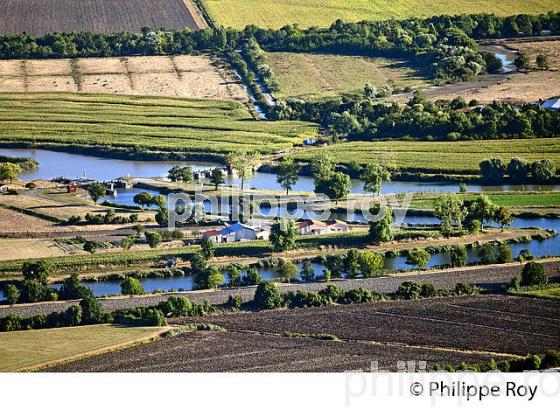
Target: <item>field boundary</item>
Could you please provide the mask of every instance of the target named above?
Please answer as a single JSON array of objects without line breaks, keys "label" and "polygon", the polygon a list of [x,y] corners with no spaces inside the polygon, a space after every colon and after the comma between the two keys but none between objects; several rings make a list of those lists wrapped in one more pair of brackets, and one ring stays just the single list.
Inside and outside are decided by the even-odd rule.
[{"label": "field boundary", "polygon": [[207,22],[203,12],[200,11],[200,6],[196,4],[196,0],[195,1],[187,0],[182,0],[185,6],[191,15],[195,24],[201,29],[209,28],[209,24]]}]

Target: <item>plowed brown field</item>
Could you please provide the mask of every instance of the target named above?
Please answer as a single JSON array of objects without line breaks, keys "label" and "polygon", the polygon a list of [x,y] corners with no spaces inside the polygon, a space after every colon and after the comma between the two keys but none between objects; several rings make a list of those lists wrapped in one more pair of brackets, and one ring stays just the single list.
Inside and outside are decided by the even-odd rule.
[{"label": "plowed brown field", "polygon": [[8,17],[0,19],[0,34],[16,34],[22,32],[38,36],[53,32],[61,32],[84,31],[109,33],[126,31],[131,32],[138,32],[144,26],[182,29],[186,27],[196,29],[204,27],[204,23],[197,14],[189,0],[30,0],[2,0],[0,4],[0,15]]}]

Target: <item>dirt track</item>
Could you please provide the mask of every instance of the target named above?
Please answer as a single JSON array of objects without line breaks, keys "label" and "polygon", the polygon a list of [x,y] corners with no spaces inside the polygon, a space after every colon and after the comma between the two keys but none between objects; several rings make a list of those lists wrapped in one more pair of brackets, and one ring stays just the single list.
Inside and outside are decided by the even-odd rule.
[{"label": "dirt track", "polygon": [[[412,301],[394,301],[378,303],[225,315],[204,318],[204,322],[220,324],[226,328],[226,332],[191,332],[145,345],[54,367],[50,371],[81,372],[147,371],[230,372],[251,371],[268,372],[369,370],[373,360],[377,360],[381,369],[398,370],[399,361],[426,361],[428,371],[435,362],[458,364],[463,361],[470,363],[482,363],[492,358],[498,360],[530,352],[541,353],[544,349],[560,347],[560,322],[557,317],[560,303],[519,297],[493,296],[466,297]],[[341,341],[322,341],[306,337],[287,337],[283,332],[328,333],[339,337]],[[197,320],[193,318],[177,321],[181,323]]]},{"label": "dirt track", "polygon": [[[488,288],[499,288],[508,283],[512,276],[519,276],[522,268],[520,264],[513,265],[480,267],[429,272],[418,274],[395,275],[368,279],[354,279],[334,282],[345,289],[364,287],[380,292],[394,292],[403,281],[433,282],[437,288],[452,289],[457,282],[469,283]],[[4,317],[11,313],[16,313],[26,317],[42,313],[47,313],[66,310],[69,306],[76,304],[76,301],[65,301],[10,306],[0,306],[0,317]],[[255,287],[228,289],[213,291],[184,292],[177,295],[188,297],[191,301],[200,302],[206,300],[214,304],[225,303],[231,294],[238,294],[245,300],[252,300],[254,293]],[[102,304],[110,311],[123,308],[154,305],[167,298],[173,293],[166,293],[157,295],[147,295],[136,297],[122,297],[101,299]],[[285,292],[298,290],[317,291],[325,287],[327,283],[321,282],[304,284],[279,285],[280,292]],[[552,277],[559,278],[560,261],[549,261],[544,263],[548,274]]]}]

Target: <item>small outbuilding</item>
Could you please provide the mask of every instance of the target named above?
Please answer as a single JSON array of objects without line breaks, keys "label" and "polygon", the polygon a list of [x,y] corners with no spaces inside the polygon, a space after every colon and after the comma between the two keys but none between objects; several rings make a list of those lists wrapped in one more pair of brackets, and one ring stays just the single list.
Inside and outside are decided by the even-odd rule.
[{"label": "small outbuilding", "polygon": [[541,106],[545,109],[557,112],[560,111],[560,97],[554,97],[556,98],[551,98],[541,103]]}]

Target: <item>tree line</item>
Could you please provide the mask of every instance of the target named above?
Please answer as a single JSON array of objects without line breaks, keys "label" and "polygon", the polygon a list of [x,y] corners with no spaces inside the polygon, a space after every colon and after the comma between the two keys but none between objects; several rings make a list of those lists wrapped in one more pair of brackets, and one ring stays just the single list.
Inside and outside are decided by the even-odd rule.
[{"label": "tree line", "polygon": [[[487,70],[487,57],[480,53],[473,39],[538,35],[543,30],[548,30],[553,34],[560,34],[560,13],[550,13],[536,16],[522,15],[503,17],[487,14],[478,14],[454,16],[438,16],[425,19],[411,18],[405,20],[369,21],[347,23],[339,20],[326,28],[300,28],[295,24],[276,29],[262,29],[251,25],[242,30],[228,29],[220,27],[197,30],[154,29],[146,26],[138,33],[120,33],[106,34],[86,32],[51,33],[38,38],[25,33],[0,36],[0,58],[59,58],[181,54],[238,50],[251,39],[256,39],[257,45],[267,51],[315,51],[362,54],[392,57],[406,57],[426,69],[432,77],[444,81],[470,78]],[[264,64],[253,67],[268,81],[269,71]],[[495,64],[495,60],[490,59],[490,64]],[[253,51],[257,48],[251,45]]]},{"label": "tree line", "polygon": [[450,100],[441,100],[433,101],[418,92],[404,105],[376,100],[366,88],[363,93],[316,100],[307,101],[297,98],[290,98],[277,104],[273,113],[274,118],[317,122],[328,131],[334,140],[340,139],[372,141],[385,138],[411,138],[430,141],[435,140],[465,140],[549,137],[560,135],[560,113],[545,109],[537,104],[515,105],[503,102],[494,102],[487,105],[481,105],[475,100],[467,102],[461,97]]}]

